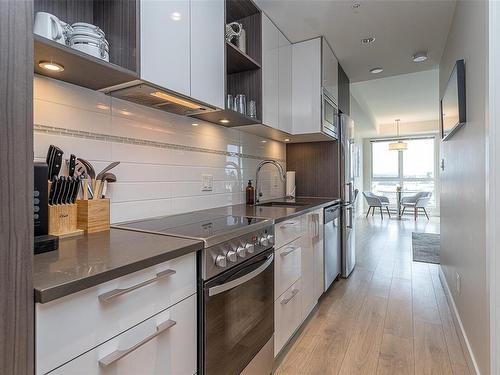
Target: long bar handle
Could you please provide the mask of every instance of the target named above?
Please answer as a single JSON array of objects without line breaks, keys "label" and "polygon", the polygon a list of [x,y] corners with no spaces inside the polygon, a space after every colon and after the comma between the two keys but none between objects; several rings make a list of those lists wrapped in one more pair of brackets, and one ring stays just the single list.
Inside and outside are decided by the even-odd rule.
[{"label": "long bar handle", "polygon": [[127,288],[118,288],[102,294],[98,296],[99,302],[108,302],[113,299],[117,297],[127,293],[158,281],[159,280],[173,275],[177,272],[171,269],[167,269],[156,274],[157,275],[153,278],[132,286]]},{"label": "long bar handle", "polygon": [[287,248],[287,251],[285,251],[280,254],[281,257],[285,257],[293,252],[298,249],[300,249],[300,247],[298,246],[292,246]]},{"label": "long bar handle", "polygon": [[285,305],[287,304],[298,294],[299,290],[297,289],[293,289],[291,293],[291,296],[280,301],[282,302],[279,302],[283,305]]},{"label": "long bar handle", "polygon": [[156,332],[147,337],[131,347],[126,349],[121,350],[117,350],[101,358],[98,362],[101,367],[106,367],[116,362],[125,356],[131,353],[148,342],[167,330],[171,328],[177,324],[175,320],[168,319],[168,320],[156,326]]}]

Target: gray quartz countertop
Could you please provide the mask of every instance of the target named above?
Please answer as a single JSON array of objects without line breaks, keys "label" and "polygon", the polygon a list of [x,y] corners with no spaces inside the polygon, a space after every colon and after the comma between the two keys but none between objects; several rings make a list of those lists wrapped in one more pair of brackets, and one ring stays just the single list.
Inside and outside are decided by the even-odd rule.
[{"label": "gray quartz countertop", "polygon": [[206,210],[203,212],[211,212],[230,215],[256,217],[269,219],[273,219],[275,223],[277,223],[296,217],[309,212],[329,206],[341,201],[337,198],[320,198],[298,197],[294,199],[279,198],[270,200],[269,202],[281,202],[296,203],[301,206],[283,207],[279,207],[259,206],[242,204],[222,207]]},{"label": "gray quartz countertop", "polygon": [[203,249],[203,242],[194,240],[115,229],[108,231],[60,240],[59,249],[55,251],[34,255],[34,276],[35,302],[45,303],[85,289],[183,255]]},{"label": "gray quartz countertop", "polygon": [[[35,302],[45,303],[157,264],[183,255],[203,249],[203,242],[175,237],[112,228],[110,231],[60,240],[59,250],[35,255],[34,260],[34,276]],[[284,207],[252,206],[241,204],[204,210],[202,211],[217,214],[255,217],[271,219],[276,223],[337,203],[340,199],[330,198],[311,198],[299,197],[293,200],[289,200],[284,198],[271,200],[275,202],[294,202],[300,206]]]}]

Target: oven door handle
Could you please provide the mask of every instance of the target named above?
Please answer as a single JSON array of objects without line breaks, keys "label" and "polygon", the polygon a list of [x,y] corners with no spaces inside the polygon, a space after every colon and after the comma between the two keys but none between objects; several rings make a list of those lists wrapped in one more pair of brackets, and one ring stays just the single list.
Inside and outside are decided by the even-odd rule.
[{"label": "oven door handle", "polygon": [[254,270],[247,274],[239,278],[220,285],[215,286],[208,289],[209,296],[213,296],[219,294],[242,284],[248,281],[257,276],[269,267],[272,263],[274,259],[274,254],[270,254],[264,263],[260,266]]}]

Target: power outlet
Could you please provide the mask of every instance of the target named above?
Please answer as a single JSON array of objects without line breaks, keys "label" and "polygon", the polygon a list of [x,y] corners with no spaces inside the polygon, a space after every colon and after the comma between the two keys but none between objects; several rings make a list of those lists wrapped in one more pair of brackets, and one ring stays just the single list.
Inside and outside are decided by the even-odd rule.
[{"label": "power outlet", "polygon": [[205,192],[209,191],[213,191],[213,175],[209,174],[202,174],[201,189],[201,190]]},{"label": "power outlet", "polygon": [[461,277],[459,273],[457,271],[456,276],[456,290],[459,295],[461,294]]}]

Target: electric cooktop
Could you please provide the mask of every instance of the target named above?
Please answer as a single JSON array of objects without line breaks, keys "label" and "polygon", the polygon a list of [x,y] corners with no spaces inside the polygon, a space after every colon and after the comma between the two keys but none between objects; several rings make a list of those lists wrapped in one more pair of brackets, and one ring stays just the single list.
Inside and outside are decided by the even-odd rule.
[{"label": "electric cooktop", "polygon": [[206,247],[214,245],[273,224],[273,220],[258,218],[227,215],[219,215],[202,212],[192,212],[190,213],[145,219],[120,223],[113,225],[116,228],[132,230],[194,239],[203,240]]}]

